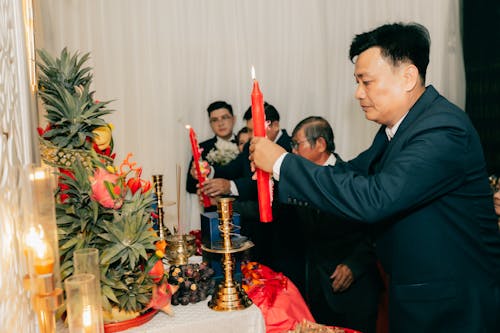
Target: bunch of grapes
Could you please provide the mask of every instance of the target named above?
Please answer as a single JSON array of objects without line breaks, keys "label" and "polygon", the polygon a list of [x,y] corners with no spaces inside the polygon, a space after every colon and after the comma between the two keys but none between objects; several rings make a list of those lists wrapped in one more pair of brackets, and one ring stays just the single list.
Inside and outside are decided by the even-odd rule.
[{"label": "bunch of grapes", "polygon": [[172,285],[178,285],[179,289],[172,295],[171,302],[172,305],[177,305],[179,304],[186,305],[190,303],[196,303],[205,300],[208,296],[213,294],[215,290],[216,282],[211,278],[214,274],[214,270],[208,266],[207,262],[203,262],[200,264],[172,265],[169,270],[168,279],[168,283]]}]

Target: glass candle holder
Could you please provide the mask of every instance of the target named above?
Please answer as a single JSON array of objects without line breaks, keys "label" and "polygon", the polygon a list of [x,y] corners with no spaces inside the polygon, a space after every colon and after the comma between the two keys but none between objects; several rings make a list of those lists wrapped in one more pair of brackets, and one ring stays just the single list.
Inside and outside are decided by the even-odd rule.
[{"label": "glass candle holder", "polygon": [[75,274],[67,278],[64,282],[66,293],[66,303],[68,324],[70,333],[97,333],[102,332],[103,328],[102,315],[102,309],[99,301],[100,297],[98,290],[95,287],[95,276],[92,274],[85,273],[83,274]]},{"label": "glass candle holder", "polygon": [[96,286],[100,291],[100,280],[99,257],[99,250],[96,248],[81,248],[83,249],[78,249],[73,252],[73,260],[74,274],[85,274],[83,273],[93,274],[95,277]]},{"label": "glass candle holder", "polygon": [[[78,249],[73,252],[73,260],[74,274],[92,274],[95,278],[95,287],[98,292],[97,306],[101,307],[101,291],[100,278],[99,255],[99,250],[96,248],[81,248],[83,249]],[[101,316],[100,320],[102,321],[102,311],[98,312]],[[101,329],[103,330],[97,331],[102,333],[105,330]]]}]

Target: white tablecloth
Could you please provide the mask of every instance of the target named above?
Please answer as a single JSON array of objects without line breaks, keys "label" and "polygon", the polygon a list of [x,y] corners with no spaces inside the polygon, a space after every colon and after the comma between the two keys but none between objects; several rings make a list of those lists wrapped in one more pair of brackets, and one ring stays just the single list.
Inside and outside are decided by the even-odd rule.
[{"label": "white tablecloth", "polygon": [[[248,308],[243,310],[222,312],[212,310],[207,306],[208,300],[194,304],[190,304],[186,306],[179,305],[173,307],[174,311],[174,316],[169,316],[162,312],[157,313],[152,320],[140,326],[123,331],[127,333],[196,333],[200,332],[207,333],[265,333],[265,323],[260,309],[254,304]],[[59,322],[57,332],[68,332],[67,328],[63,330]]]}]

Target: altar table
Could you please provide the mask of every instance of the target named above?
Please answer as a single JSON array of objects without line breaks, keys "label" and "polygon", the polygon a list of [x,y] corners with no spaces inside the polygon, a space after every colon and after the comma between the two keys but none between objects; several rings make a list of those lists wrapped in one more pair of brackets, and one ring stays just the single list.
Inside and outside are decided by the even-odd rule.
[{"label": "altar table", "polygon": [[[221,312],[212,310],[207,306],[208,300],[194,304],[173,306],[174,316],[169,316],[162,312],[157,313],[152,320],[140,326],[129,329],[121,332],[128,333],[195,333],[199,332],[210,333],[265,333],[266,331],[264,319],[260,310],[255,304],[244,310]],[[59,324],[57,332],[68,332],[67,328],[60,330]]]}]

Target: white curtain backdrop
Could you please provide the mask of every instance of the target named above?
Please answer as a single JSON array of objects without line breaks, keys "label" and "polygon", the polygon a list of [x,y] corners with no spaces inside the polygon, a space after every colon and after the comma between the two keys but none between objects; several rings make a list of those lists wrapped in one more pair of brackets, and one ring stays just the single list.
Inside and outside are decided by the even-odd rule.
[{"label": "white curtain backdrop", "polygon": [[[323,116],[330,121],[334,129],[338,153],[345,159],[353,158],[370,144],[378,125],[366,121],[354,97],[353,67],[348,58],[348,48],[354,35],[392,21],[413,21],[421,23],[429,29],[432,38],[431,57],[427,83],[432,84],[445,96],[463,108],[465,101],[465,78],[461,48],[459,0],[353,0],[132,0],[45,0],[36,2],[36,44],[57,55],[65,45],[72,51],[91,52],[91,65],[94,69],[94,89],[98,100],[115,100],[111,107],[117,111],[107,119],[115,125],[114,136],[118,163],[129,152],[134,153],[134,160],[144,167],[144,176],[149,177],[155,173],[164,173],[166,200],[176,200],[176,163],[182,167],[182,220],[185,229],[198,228],[199,212],[196,201],[184,193],[185,174],[190,156],[190,148],[185,124],[190,124],[197,132],[200,141],[212,136],[205,109],[211,101],[223,99],[232,104],[238,121],[235,131],[243,126],[242,115],[250,103],[251,82],[250,67],[254,65],[266,101],[276,106],[282,118],[281,125],[290,132],[298,121],[309,115]],[[166,214],[167,223],[174,224],[177,218],[176,208],[168,208]]]}]

